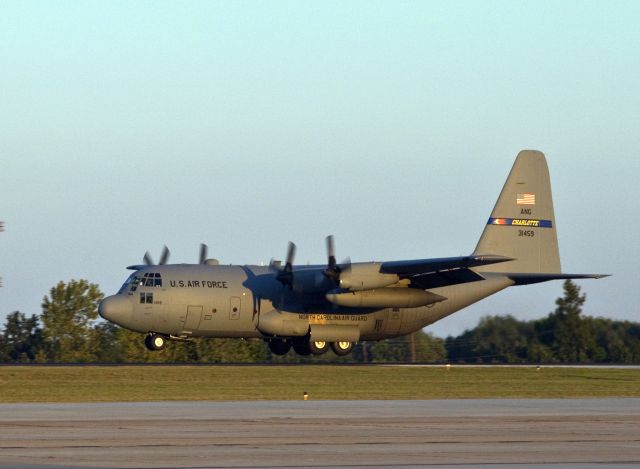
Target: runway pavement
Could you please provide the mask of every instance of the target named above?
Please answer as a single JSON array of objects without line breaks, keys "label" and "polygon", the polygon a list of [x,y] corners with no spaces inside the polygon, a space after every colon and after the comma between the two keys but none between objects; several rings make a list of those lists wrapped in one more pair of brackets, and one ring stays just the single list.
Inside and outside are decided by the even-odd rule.
[{"label": "runway pavement", "polygon": [[316,401],[174,402],[82,404],[0,404],[0,468],[47,469],[66,467],[132,468],[297,467],[305,468],[366,467],[412,468],[425,466],[467,468],[517,467],[531,469],[570,467],[640,467],[640,398],[595,399],[374,401]]}]

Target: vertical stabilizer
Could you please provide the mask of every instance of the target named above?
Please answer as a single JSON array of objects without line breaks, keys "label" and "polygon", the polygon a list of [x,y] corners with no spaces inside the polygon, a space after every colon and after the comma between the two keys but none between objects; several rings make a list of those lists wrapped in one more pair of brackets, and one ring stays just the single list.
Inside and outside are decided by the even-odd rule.
[{"label": "vertical stabilizer", "polygon": [[548,167],[543,153],[531,150],[523,150],[518,155],[475,250],[474,254],[493,254],[511,257],[514,261],[480,267],[474,270],[483,271],[521,273],[557,273],[561,272],[555,220]]}]

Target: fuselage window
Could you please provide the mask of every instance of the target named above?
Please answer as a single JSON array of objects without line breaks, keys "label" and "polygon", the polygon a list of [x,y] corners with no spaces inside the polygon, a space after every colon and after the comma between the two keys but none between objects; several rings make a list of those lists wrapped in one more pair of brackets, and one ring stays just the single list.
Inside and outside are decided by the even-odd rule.
[{"label": "fuselage window", "polygon": [[141,292],[139,295],[139,302],[142,304],[153,304],[153,293],[149,293]]}]

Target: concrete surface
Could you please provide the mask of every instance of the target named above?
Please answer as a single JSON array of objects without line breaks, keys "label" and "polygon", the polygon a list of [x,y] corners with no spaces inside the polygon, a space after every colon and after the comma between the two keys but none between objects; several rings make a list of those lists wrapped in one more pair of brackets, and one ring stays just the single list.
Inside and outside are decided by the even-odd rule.
[{"label": "concrete surface", "polygon": [[468,468],[517,467],[531,469],[547,468],[640,467],[640,399],[609,399],[598,399],[371,401],[156,402],[148,403],[64,404],[0,404],[0,468],[49,469],[64,467],[123,468],[303,467],[307,468],[366,467],[413,468],[426,466]]}]

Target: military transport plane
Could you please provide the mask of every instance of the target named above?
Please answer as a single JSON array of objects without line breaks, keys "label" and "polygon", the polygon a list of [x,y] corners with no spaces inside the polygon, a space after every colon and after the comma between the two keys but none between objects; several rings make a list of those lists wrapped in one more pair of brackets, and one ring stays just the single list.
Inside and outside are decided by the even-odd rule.
[{"label": "military transport plane", "polygon": [[544,155],[537,151],[522,151],[518,155],[474,252],[468,256],[383,262],[337,263],[332,236],[327,237],[328,260],[326,265],[294,266],[295,245],[290,242],[285,264],[273,261],[267,266],[243,265],[219,265],[217,260],[207,258],[206,246],[202,245],[199,264],[167,264],[169,252],[166,246],[158,265],[154,265],[148,253],[144,257],[145,264],[127,267],[134,271],[116,295],[105,298],[98,308],[102,317],[123,327],[146,334],[145,344],[151,350],[161,350],[169,340],[189,340],[194,337],[256,338],[266,341],[273,354],[284,355],[292,348],[300,355],[323,354],[330,348],[338,355],[347,355],[355,342],[380,340],[412,333],[507,287],[561,279],[599,278],[603,275],[561,273],[559,254],[549,175]]}]

